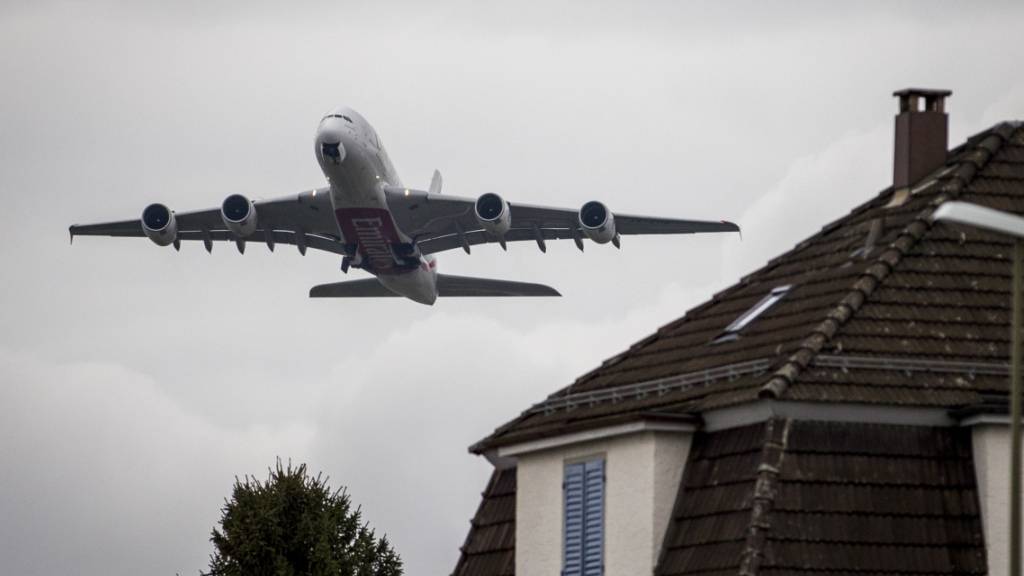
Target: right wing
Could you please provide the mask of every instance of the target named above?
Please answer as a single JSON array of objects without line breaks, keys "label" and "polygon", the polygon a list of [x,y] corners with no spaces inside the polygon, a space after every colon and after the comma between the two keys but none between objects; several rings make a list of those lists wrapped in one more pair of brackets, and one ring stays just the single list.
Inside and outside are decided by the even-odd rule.
[{"label": "right wing", "polygon": [[[387,189],[388,203],[400,228],[414,238],[422,253],[429,254],[459,248],[468,251],[469,246],[487,243],[498,243],[499,239],[483,230],[475,216],[474,207],[476,199],[435,194],[411,189]],[[543,242],[547,240],[573,239],[582,250],[584,236],[580,227],[577,210],[513,203],[509,202],[511,228],[502,239],[506,242],[535,241],[544,249]],[[616,233],[623,235],[656,234],[686,234],[710,232],[739,232],[739,227],[731,222],[672,219],[621,214],[614,213]]]},{"label": "right wing", "polygon": [[[243,241],[225,227],[219,208],[173,214],[177,225],[177,240],[203,241],[208,251],[212,249],[213,241],[234,241],[242,251],[246,242],[264,242],[272,249],[276,243],[297,245],[303,254],[307,247],[345,255],[331,204],[328,189],[322,188],[266,201],[255,201],[257,220],[256,232]],[[95,224],[71,226],[69,230],[72,240],[75,236],[88,235],[130,237],[145,237],[140,218],[135,219]]]}]

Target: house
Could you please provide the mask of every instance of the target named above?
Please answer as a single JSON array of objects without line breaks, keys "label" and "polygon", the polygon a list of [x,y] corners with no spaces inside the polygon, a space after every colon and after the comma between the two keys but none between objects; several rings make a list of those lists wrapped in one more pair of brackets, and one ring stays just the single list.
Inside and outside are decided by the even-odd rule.
[{"label": "house", "polygon": [[1000,123],[947,151],[946,91],[911,89],[898,91],[893,185],[784,254],[530,408],[470,448],[494,465],[453,575],[470,576],[812,574],[1007,574],[1009,481],[1008,372],[1012,242],[991,233],[930,221],[935,207],[954,198],[1024,214],[1024,123]]}]

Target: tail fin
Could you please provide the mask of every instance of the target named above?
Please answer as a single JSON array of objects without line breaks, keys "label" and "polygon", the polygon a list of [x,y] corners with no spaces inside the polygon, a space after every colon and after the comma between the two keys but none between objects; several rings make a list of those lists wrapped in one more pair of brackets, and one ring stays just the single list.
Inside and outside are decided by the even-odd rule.
[{"label": "tail fin", "polygon": [[[560,293],[551,287],[540,284],[491,279],[447,275],[439,274],[437,278],[438,297],[545,297],[549,296],[560,297]],[[310,290],[310,297],[318,298],[396,297],[400,295],[386,288],[375,279],[364,279],[317,285]]]},{"label": "tail fin", "polygon": [[441,173],[435,169],[431,181],[428,191],[429,194],[441,194],[442,186],[442,182],[443,184]]}]

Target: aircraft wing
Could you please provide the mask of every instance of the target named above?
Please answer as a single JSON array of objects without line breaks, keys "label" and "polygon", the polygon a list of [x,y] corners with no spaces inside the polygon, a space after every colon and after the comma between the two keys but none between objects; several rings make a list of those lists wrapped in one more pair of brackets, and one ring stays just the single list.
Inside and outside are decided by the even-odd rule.
[{"label": "aircraft wing", "polygon": [[[307,247],[344,255],[344,247],[339,238],[337,225],[332,209],[328,191],[324,188],[264,201],[255,201],[257,224],[255,232],[245,240],[240,240],[224,225],[219,208],[175,213],[178,241],[203,241],[208,251],[212,250],[213,241],[230,241],[238,244],[239,250],[244,250],[245,242],[262,242],[272,249],[276,243],[297,245],[303,254]],[[140,218],[130,220],[84,225],[72,225],[69,230],[71,237],[83,235],[145,237]]]},{"label": "aircraft wing", "polygon": [[[469,246],[488,243],[499,243],[499,239],[482,228],[475,216],[474,207],[476,199],[434,194],[412,190],[388,190],[388,203],[399,226],[416,240],[423,254],[429,254],[459,248],[469,251]],[[544,242],[549,240],[573,239],[582,251],[585,235],[580,227],[577,210],[514,203],[509,202],[511,227],[502,239],[506,242],[535,241],[545,250]],[[657,234],[686,234],[712,232],[739,232],[739,227],[731,222],[687,220],[629,215],[614,213],[615,231],[622,235]]]}]

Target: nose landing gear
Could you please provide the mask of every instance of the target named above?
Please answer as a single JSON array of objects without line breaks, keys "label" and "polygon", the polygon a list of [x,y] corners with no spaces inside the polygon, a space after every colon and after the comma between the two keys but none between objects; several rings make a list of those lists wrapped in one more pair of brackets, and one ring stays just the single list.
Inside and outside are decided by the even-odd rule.
[{"label": "nose landing gear", "polygon": [[321,154],[325,160],[333,164],[340,164],[342,160],[342,155],[340,142],[336,143],[323,142],[321,145]]}]

